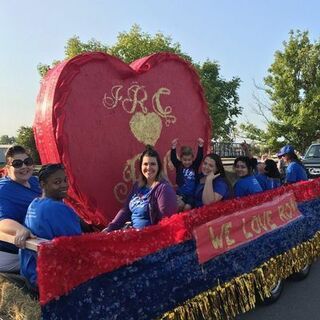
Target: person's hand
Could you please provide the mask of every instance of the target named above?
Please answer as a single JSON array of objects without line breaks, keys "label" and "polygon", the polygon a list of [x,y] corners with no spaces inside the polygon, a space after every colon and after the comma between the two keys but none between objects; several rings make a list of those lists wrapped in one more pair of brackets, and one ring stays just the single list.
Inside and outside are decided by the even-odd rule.
[{"label": "person's hand", "polygon": [[32,234],[30,230],[24,227],[23,227],[16,231],[16,232],[14,240],[14,244],[19,248],[24,249],[26,245],[26,240],[30,238],[36,238],[36,236]]},{"label": "person's hand", "polygon": [[177,202],[178,212],[182,211],[185,205],[185,204],[182,199],[182,196],[178,195],[177,196]]},{"label": "person's hand", "polygon": [[176,149],[178,141],[178,139],[176,138],[174,139],[173,139],[171,143],[172,147],[172,149]]},{"label": "person's hand", "polygon": [[212,181],[218,177],[219,175],[220,177],[220,173],[215,174],[213,172],[209,173],[206,177],[206,180],[208,180]]},{"label": "person's hand", "polygon": [[198,138],[198,141],[197,139],[199,147],[203,147],[204,143],[204,140],[202,138]]}]

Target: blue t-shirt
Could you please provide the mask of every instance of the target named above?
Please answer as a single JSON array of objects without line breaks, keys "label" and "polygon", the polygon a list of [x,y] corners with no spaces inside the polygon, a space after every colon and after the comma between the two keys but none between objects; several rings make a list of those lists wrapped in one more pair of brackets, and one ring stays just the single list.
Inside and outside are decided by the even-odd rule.
[{"label": "blue t-shirt", "polygon": [[[21,184],[14,181],[10,177],[5,177],[0,179],[0,220],[7,219],[11,219],[16,221],[21,224],[23,224],[27,211],[29,205],[34,198],[41,196],[41,191],[39,183],[37,177],[32,176],[29,180],[30,188],[26,187]],[[18,254],[18,249],[16,246],[0,241],[0,251],[3,251]]]},{"label": "blue t-shirt", "polygon": [[235,197],[239,197],[246,196],[252,194],[258,193],[263,191],[259,183],[256,178],[252,175],[247,175],[249,176],[242,177],[238,180],[234,186],[234,193]]},{"label": "blue t-shirt", "polygon": [[187,168],[183,168],[182,170],[183,178],[183,185],[179,186],[177,189],[177,194],[182,195],[189,196],[193,195],[195,190],[196,184],[196,175],[194,169],[191,167]]},{"label": "blue t-shirt", "polygon": [[131,218],[133,227],[137,229],[141,229],[151,224],[149,213],[149,209],[150,197],[152,189],[147,187],[148,186],[144,186],[140,188],[139,188],[135,194],[132,197],[129,203],[129,208],[131,212]]},{"label": "blue t-shirt", "polygon": [[[74,210],[66,205],[62,201],[58,201],[48,198],[35,198],[29,206],[25,220],[25,225],[36,236],[50,240],[60,236],[72,236],[81,234],[80,220]],[[37,256],[36,252],[25,249],[20,251],[21,255],[21,266],[20,271],[23,276],[28,279],[31,285],[35,287],[37,286],[37,281],[36,264]]]},{"label": "blue t-shirt", "polygon": [[263,191],[268,190],[274,189],[280,187],[281,185],[280,179],[276,178],[271,178],[264,174],[257,174],[255,177],[259,183]]},{"label": "blue t-shirt", "polygon": [[[222,200],[228,199],[230,196],[229,189],[227,184],[223,177],[217,176],[219,177],[215,178],[212,182],[212,185],[213,191],[221,195],[222,196]],[[205,183],[200,183],[196,186],[195,195],[195,207],[199,207],[203,206],[202,197],[203,192]]]},{"label": "blue t-shirt", "polygon": [[303,166],[298,163],[293,161],[294,162],[290,162],[290,163],[286,169],[286,175],[285,179],[287,183],[294,183],[300,181],[308,180],[307,174],[306,171]]}]

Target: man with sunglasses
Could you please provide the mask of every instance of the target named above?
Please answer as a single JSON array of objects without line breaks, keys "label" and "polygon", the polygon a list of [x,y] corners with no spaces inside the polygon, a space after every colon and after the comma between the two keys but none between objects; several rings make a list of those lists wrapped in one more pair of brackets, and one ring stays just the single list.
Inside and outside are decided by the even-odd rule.
[{"label": "man with sunglasses", "polygon": [[16,246],[0,241],[0,272],[19,272],[19,266],[18,247],[24,248],[26,239],[33,236],[28,229],[23,226],[24,221],[28,207],[34,198],[41,196],[41,191],[37,177],[32,176],[34,167],[32,158],[30,156],[22,146],[13,146],[8,149],[6,153],[6,176],[0,180],[0,231],[10,234],[15,236],[15,242]]}]

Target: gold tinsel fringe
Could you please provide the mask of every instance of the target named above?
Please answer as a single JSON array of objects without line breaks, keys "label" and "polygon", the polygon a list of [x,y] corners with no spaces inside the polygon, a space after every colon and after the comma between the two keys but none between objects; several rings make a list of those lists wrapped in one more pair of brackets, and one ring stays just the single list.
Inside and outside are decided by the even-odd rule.
[{"label": "gold tinsel fringe", "polygon": [[255,307],[257,294],[263,300],[270,296],[271,290],[279,279],[284,279],[301,270],[307,265],[311,264],[316,258],[320,256],[320,231],[318,231],[313,238],[300,244],[288,251],[278,256],[272,258],[258,267],[253,269],[251,273],[245,274],[235,278],[228,282],[202,293],[187,301],[173,310],[166,313],[157,320],[185,320],[208,319],[224,320],[225,319],[232,319],[237,315],[249,311]]}]

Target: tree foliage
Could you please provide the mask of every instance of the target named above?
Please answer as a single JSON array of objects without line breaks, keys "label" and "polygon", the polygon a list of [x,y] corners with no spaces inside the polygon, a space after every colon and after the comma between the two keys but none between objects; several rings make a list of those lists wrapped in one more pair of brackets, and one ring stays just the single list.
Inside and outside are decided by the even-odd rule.
[{"label": "tree foliage", "polygon": [[192,61],[191,57],[186,54],[182,52],[180,44],[176,42],[174,43],[172,42],[172,38],[164,35],[160,32],[157,33],[153,36],[147,33],[143,32],[140,27],[136,24],[134,24],[129,32],[122,32],[118,35],[116,44],[110,48],[108,53],[118,57],[126,63],[130,63],[142,57],[158,52],[169,52],[177,54],[187,60],[191,62]]},{"label": "tree foliage", "polygon": [[[85,52],[98,51],[104,52],[118,57],[126,63],[130,63],[139,58],[158,52],[169,52],[177,54],[194,65],[198,72],[205,91],[205,95],[208,103],[210,116],[213,121],[213,137],[216,139],[231,139],[231,135],[236,123],[236,117],[241,114],[242,109],[239,105],[239,97],[237,91],[240,85],[240,79],[236,77],[229,81],[224,80],[220,75],[220,67],[217,62],[208,60],[201,64],[193,62],[191,57],[182,51],[180,44],[172,41],[171,37],[166,36],[160,32],[157,33],[153,36],[147,33],[143,32],[139,26],[134,24],[129,32],[123,32],[119,33],[116,43],[112,46],[105,45],[98,41],[92,38],[88,43],[81,42],[79,37],[75,36],[69,39],[65,47],[65,59],[69,59],[77,55]],[[41,76],[44,76],[46,72],[50,69],[50,65],[38,64],[38,70]]]},{"label": "tree foliage", "polygon": [[[319,135],[320,123],[320,41],[310,42],[308,31],[303,32],[299,31],[294,32],[290,32],[288,41],[283,42],[283,50],[279,50],[275,52],[274,61],[268,70],[268,74],[264,80],[266,86],[265,90],[271,102],[270,109],[273,117],[267,124],[267,129],[262,136],[268,145],[274,149],[285,143],[289,143],[295,146],[299,150],[303,152]],[[252,128],[249,128],[248,135]]]},{"label": "tree foliage", "polygon": [[221,78],[219,73],[220,69],[218,63],[207,60],[207,61],[200,65],[196,65],[205,94],[208,105],[210,117],[213,121],[213,137],[216,139],[221,139],[225,141],[232,139],[232,133],[236,123],[236,117],[242,113],[242,109],[239,105],[239,97],[237,91],[240,85],[240,78],[235,77],[231,80],[227,81]]},{"label": "tree foliage", "polygon": [[37,150],[32,127],[28,127],[22,126],[18,129],[17,133],[18,133],[16,140],[16,143],[23,146],[24,147],[30,152],[33,159],[36,164],[40,164],[40,159],[39,154]]}]

